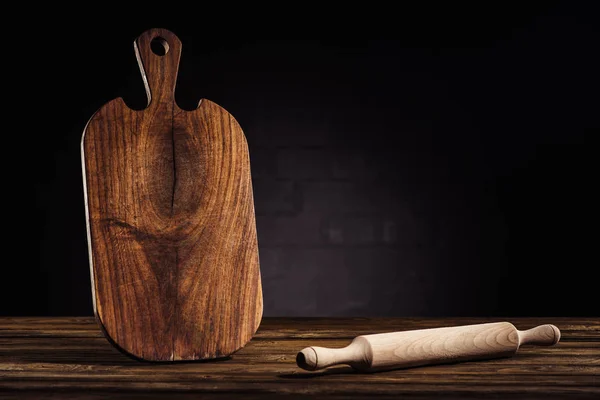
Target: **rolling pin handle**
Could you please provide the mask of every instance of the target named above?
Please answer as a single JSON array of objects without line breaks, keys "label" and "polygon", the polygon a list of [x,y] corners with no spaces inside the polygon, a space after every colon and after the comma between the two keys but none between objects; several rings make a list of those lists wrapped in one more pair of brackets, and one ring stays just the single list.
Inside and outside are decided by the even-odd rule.
[{"label": "rolling pin handle", "polygon": [[560,340],[561,334],[559,329],[555,325],[548,324],[544,325],[541,325],[528,330],[522,331],[518,331],[519,339],[519,345],[527,344],[549,346],[556,344]]},{"label": "rolling pin handle", "polygon": [[346,364],[355,367],[359,367],[368,362],[365,358],[365,350],[363,341],[355,339],[353,342],[344,348],[334,349],[315,346],[307,347],[298,353],[296,359],[297,365],[301,368],[309,371],[313,371],[325,368],[333,365]]}]

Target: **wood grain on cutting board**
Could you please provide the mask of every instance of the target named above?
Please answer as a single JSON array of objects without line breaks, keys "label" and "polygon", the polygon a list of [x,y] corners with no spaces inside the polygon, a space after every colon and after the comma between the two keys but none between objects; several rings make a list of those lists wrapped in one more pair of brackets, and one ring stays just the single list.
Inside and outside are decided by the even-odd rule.
[{"label": "wood grain on cutting board", "polygon": [[[238,123],[226,110],[207,100],[202,100],[196,111],[182,111],[173,99],[181,48],[180,40],[168,30],[154,29],[143,33],[135,42],[135,49],[149,99],[148,107],[140,111],[130,110],[120,97],[106,104],[89,121],[82,140],[82,154],[95,312],[107,335],[123,350],[142,359],[163,361],[217,358],[228,355],[242,347],[257,330],[262,314],[262,296],[248,148],[244,134]],[[167,52],[162,56],[153,53],[150,43],[155,38]]]}]

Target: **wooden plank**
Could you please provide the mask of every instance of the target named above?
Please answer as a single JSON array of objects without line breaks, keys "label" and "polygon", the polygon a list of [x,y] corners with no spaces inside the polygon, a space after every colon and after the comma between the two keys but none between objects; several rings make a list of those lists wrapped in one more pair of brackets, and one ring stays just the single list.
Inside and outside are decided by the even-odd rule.
[{"label": "wooden plank", "polygon": [[[49,400],[53,399],[68,400],[130,400],[143,399],[196,400],[200,398],[204,400],[219,399],[230,399],[235,396],[246,400],[284,398],[291,399],[333,399],[340,400],[357,398],[354,394],[311,393],[310,395],[283,395],[277,392],[251,392],[245,391],[231,392],[223,392],[171,391],[167,392],[155,391],[114,391],[98,389],[91,391],[69,391],[68,389],[55,392],[48,392],[42,389],[34,390],[20,391],[18,395],[0,394],[0,398],[14,400],[44,399]],[[487,392],[473,392],[461,391],[457,393],[445,391],[442,386],[434,393],[426,391],[406,391],[400,394],[392,393],[359,395],[358,398],[395,399],[399,398],[406,399],[442,398],[446,400],[463,400],[467,398],[471,400],[487,400],[491,398],[498,398],[498,394],[491,390]],[[585,399],[597,400],[597,393],[577,392],[565,390],[546,393],[541,397],[539,393],[521,392],[503,392],[501,398],[509,398],[515,400],[530,400],[539,398],[544,400]]]},{"label": "wooden plank", "polygon": [[[449,319],[433,318],[283,318],[265,317],[252,340],[283,338],[344,338],[351,339],[357,335],[381,332],[431,328],[445,326],[452,326],[492,322],[507,320],[520,329],[528,329],[534,326],[547,323],[552,323],[558,326],[561,330],[563,342],[572,339],[600,340],[600,318],[506,318],[502,319],[480,318],[453,318]],[[13,336],[35,336],[98,337],[102,335],[93,317],[0,317],[0,337]]]},{"label": "wooden plank", "polygon": [[[201,393],[227,393],[231,395],[249,393],[276,393],[282,395],[344,395],[362,399],[366,396],[391,395],[401,396],[407,394],[417,395],[423,398],[444,398],[446,394],[463,394],[470,397],[474,394],[500,395],[529,394],[531,399],[541,399],[550,394],[599,396],[600,390],[590,377],[587,382],[568,378],[539,383],[534,380],[515,385],[511,379],[491,384],[481,381],[472,382],[466,381],[458,382],[452,379],[445,379],[441,381],[419,381],[398,379],[386,383],[368,384],[357,382],[357,378],[353,377],[353,382],[348,380],[343,382],[305,379],[273,381],[241,380],[206,381],[199,379],[195,381],[134,381],[108,382],[99,380],[77,381],[62,381],[54,382],[49,377],[48,382],[43,380],[31,381],[16,380],[9,382],[3,382],[4,388],[14,390],[25,389],[56,390],[64,389],[84,391],[101,390],[124,391],[187,391]],[[166,392],[164,398],[170,398]]]},{"label": "wooden plank", "polygon": [[[250,364],[260,367],[269,364],[287,364],[295,371],[295,353],[310,343],[326,347],[337,347],[345,344],[344,340],[290,340],[253,342],[227,360],[210,363],[166,365],[141,363],[120,353],[113,348],[102,338],[85,339],[77,338],[64,339],[40,338],[33,340],[29,338],[15,339],[0,339],[0,359],[10,364],[23,363],[30,365],[43,361],[61,363],[57,366],[82,364],[89,365],[91,360],[100,365],[110,365],[115,368],[148,368],[156,370],[177,371],[184,369],[196,368],[200,371],[225,371]],[[563,365],[596,366],[600,364],[600,346],[587,347],[584,342],[578,346],[558,347],[540,348],[534,347],[524,348],[515,356],[503,359],[482,361],[466,364],[457,364],[452,368],[461,368],[461,365],[477,365],[480,369],[520,365],[526,366]],[[446,366],[441,369],[447,370]]]},{"label": "wooden plank", "polygon": [[[103,338],[0,338],[0,354],[6,354],[10,352],[17,354],[23,354],[28,351],[35,352],[58,352],[73,357],[78,357],[78,352],[86,349],[100,353],[104,353],[114,356],[118,359],[136,361],[122,354],[115,349]],[[295,357],[296,352],[309,345],[313,345],[325,347],[342,347],[349,343],[347,339],[281,339],[283,340],[252,341],[243,349],[233,355],[233,359],[247,355],[255,355],[278,354],[278,352],[285,352]],[[522,347],[517,354],[509,359],[527,358],[531,355],[581,355],[600,356],[600,344],[596,342],[569,342],[559,343],[553,347]]]},{"label": "wooden plank", "polygon": [[[237,376],[241,374],[248,376],[264,375],[275,371],[279,374],[285,374],[312,377],[327,375],[319,372],[306,372],[297,368],[293,358],[264,359],[259,362],[250,362],[246,359],[236,360],[205,365],[173,364],[175,365],[119,365],[102,363],[94,364],[82,362],[64,362],[58,363],[30,362],[25,365],[20,362],[0,362],[0,371],[3,379],[13,376],[32,377],[42,374],[60,374],[61,379],[68,374],[72,377],[103,373],[127,376],[138,376],[143,379],[149,375],[154,376],[161,374],[191,374],[199,376],[214,374],[221,376]],[[391,376],[402,375],[400,376],[465,375],[486,376],[486,379],[493,379],[498,375],[524,376],[537,375],[541,373],[552,375],[570,374],[575,375],[600,376],[600,359],[584,358],[577,362],[578,358],[572,357],[568,360],[561,360],[559,356],[538,363],[516,362],[498,362],[484,361],[397,370],[368,375],[368,380],[386,380]],[[343,372],[351,372],[346,367],[337,367],[330,371]]]}]

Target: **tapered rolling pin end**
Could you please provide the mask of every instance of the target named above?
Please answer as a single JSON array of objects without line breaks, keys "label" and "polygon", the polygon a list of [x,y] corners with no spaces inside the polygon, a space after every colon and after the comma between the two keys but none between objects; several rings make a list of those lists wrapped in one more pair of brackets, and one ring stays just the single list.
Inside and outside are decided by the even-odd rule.
[{"label": "tapered rolling pin end", "polygon": [[561,333],[558,327],[551,325],[555,333],[555,337],[554,342],[553,344],[557,344],[561,338]]},{"label": "tapered rolling pin end", "polygon": [[299,367],[305,370],[312,371],[316,370],[318,366],[318,362],[317,355],[316,351],[311,347],[307,347],[298,353],[296,358],[296,362]]},{"label": "tapered rolling pin end", "polygon": [[559,328],[554,325],[550,325],[549,323],[549,327],[553,330],[554,334],[554,338],[551,344],[549,345],[554,345],[558,343],[561,337],[561,333],[559,329]]},{"label": "tapered rolling pin end", "polygon": [[520,345],[524,344],[528,344],[549,346],[554,345],[560,341],[561,335],[559,328],[554,325],[548,324],[544,325],[541,325],[525,331],[518,331],[519,337]]}]

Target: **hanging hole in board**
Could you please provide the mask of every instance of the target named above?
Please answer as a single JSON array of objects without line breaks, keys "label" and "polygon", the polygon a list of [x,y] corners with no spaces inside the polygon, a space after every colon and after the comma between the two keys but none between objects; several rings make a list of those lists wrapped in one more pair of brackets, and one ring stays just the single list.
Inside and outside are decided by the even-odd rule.
[{"label": "hanging hole in board", "polygon": [[167,41],[163,38],[161,37],[156,37],[151,41],[150,46],[153,53],[159,56],[163,56],[167,54],[169,50],[169,45]]}]

